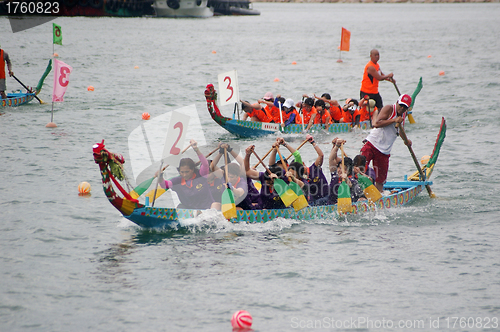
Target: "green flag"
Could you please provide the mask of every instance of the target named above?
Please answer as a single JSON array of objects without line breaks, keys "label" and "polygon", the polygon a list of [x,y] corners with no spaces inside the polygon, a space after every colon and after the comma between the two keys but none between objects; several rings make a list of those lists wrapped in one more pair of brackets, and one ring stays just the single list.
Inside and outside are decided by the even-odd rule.
[{"label": "green flag", "polygon": [[53,44],[57,44],[62,45],[62,31],[60,26],[54,23],[53,24]]}]

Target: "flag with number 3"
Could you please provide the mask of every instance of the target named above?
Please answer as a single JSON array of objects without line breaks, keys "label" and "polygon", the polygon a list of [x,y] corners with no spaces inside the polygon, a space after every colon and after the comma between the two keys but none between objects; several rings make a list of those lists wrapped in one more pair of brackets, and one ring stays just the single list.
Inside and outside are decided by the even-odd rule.
[{"label": "flag with number 3", "polygon": [[63,97],[66,91],[67,87],[69,83],[69,76],[73,68],[60,60],[54,59],[54,87],[52,101],[55,102],[63,102]]}]

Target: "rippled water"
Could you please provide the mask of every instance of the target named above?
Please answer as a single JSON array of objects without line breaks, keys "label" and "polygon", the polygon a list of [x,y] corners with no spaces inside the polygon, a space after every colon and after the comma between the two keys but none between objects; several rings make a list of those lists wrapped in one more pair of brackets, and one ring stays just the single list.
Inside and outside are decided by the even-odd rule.
[{"label": "rippled water", "polygon": [[[1,166],[0,171],[0,274],[0,331],[194,331],[231,331],[230,316],[242,308],[253,314],[255,331],[333,330],[338,319],[337,330],[500,330],[499,214],[498,95],[500,84],[499,4],[293,4],[257,3],[253,6],[263,14],[257,17],[216,17],[204,20],[139,18],[59,18],[54,21],[63,28],[63,46],[55,46],[60,59],[74,68],[64,103],[54,105],[56,129],[44,128],[50,120],[51,103],[5,109],[0,117]],[[303,93],[331,93],[334,98],[357,97],[362,73],[370,49],[379,48],[383,72],[394,72],[400,92],[412,93],[421,76],[424,83],[413,112],[417,123],[406,127],[417,157],[431,153],[442,115],[448,120],[447,137],[432,178],[438,199],[429,199],[424,191],[414,203],[405,207],[337,220],[328,219],[305,222],[281,219],[259,225],[229,224],[214,212],[176,230],[160,231],[142,230],[126,220],[109,204],[101,188],[99,169],[92,159],[91,145],[104,139],[109,150],[128,156],[127,136],[141,123],[141,114],[147,111],[154,117],[195,102],[208,143],[236,140],[210,120],[202,94],[206,83],[217,83],[217,74],[237,68],[240,92],[243,99],[256,100],[269,90],[298,100]],[[6,17],[0,18],[0,44],[11,56],[16,76],[27,85],[36,85],[52,53],[51,23],[13,35]],[[395,143],[388,180],[396,180],[414,171],[413,161],[402,142]],[[347,154],[355,154],[368,133],[357,131],[341,135],[347,140]],[[343,63],[337,63],[341,26],[351,30],[351,51],[342,55]],[[239,139],[238,145],[257,144],[257,151],[266,152],[275,136],[257,140]],[[397,94],[392,84],[382,82],[380,90],[386,104],[396,101]],[[78,197],[77,185],[84,180],[92,184],[92,196]],[[48,103],[53,83],[49,76],[39,97]],[[306,145],[301,152],[308,163],[314,161],[314,151]],[[318,133],[316,142],[328,143],[333,137]],[[297,145],[304,137],[293,134],[286,139]],[[8,90],[18,88],[16,81],[8,79]],[[468,326],[460,326],[460,318],[468,319]],[[326,154],[330,145],[320,144]],[[229,115],[231,106],[222,110]]]}]

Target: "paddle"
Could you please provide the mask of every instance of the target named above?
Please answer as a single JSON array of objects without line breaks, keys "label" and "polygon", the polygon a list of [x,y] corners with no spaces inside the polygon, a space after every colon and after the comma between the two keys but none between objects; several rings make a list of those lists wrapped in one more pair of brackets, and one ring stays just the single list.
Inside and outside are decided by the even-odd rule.
[{"label": "paddle", "polygon": [[[299,150],[304,144],[308,142],[308,140],[306,139],[298,146],[296,150]],[[273,149],[272,147],[265,155],[262,159],[264,159],[270,154]],[[257,168],[260,163],[261,165],[261,161],[259,161],[259,162],[255,164],[253,168]],[[293,153],[286,158],[286,160],[290,159],[293,155]],[[265,166],[264,163],[263,166]]]},{"label": "paddle", "polygon": [[227,149],[228,148],[224,147],[225,169],[225,180],[226,188],[222,194],[221,199],[221,210],[225,218],[229,220],[237,217],[236,211],[236,207],[233,193],[229,187],[230,185],[228,178],[228,166]]},{"label": "paddle", "polygon": [[[339,213],[352,213],[352,203],[349,185],[346,182],[344,178],[338,189],[337,209]],[[344,162],[344,156],[345,154],[343,148],[343,142],[341,145],[342,157],[342,161],[341,165],[343,174],[347,174],[346,173]]]},{"label": "paddle", "polygon": [[[275,179],[274,180],[274,187],[279,196],[286,207],[290,206],[298,197],[288,186],[282,179],[277,178]],[[273,174],[267,167],[253,149],[253,153],[259,161],[264,167],[266,171],[269,175]]]},{"label": "paddle", "polygon": [[280,131],[282,131],[284,126],[283,124],[283,120],[282,109],[281,103],[282,102],[278,101],[279,106],[280,120]]},{"label": "paddle", "polygon": [[393,80],[390,81],[393,83],[393,84],[399,96],[402,94],[400,92],[395,81]]},{"label": "paddle", "polygon": [[[27,91],[31,93],[31,90],[26,87],[15,75],[12,75],[13,78],[24,87]],[[44,102],[35,95],[33,96],[38,100],[40,104],[44,104]]]},{"label": "paddle", "polygon": [[[308,142],[308,139],[305,140],[298,146],[296,150],[298,150]],[[290,159],[293,155],[293,153],[289,155],[286,159],[286,160]]]},{"label": "paddle", "polygon": [[[407,146],[409,150],[413,160],[416,166],[421,178],[421,181],[425,181],[425,176],[415,155],[412,148],[408,143],[409,143],[403,126],[396,124],[396,128],[399,128],[399,132],[401,137]],[[436,198],[436,196],[432,191],[430,185],[426,184],[425,186],[428,192],[430,198]]]},{"label": "paddle", "polygon": [[[294,208],[295,211],[298,211],[308,206],[308,203],[302,190],[298,184],[293,181],[290,177],[288,177],[289,183],[289,187],[298,197],[292,204]],[[285,169],[285,172],[288,172],[288,168],[279,150],[279,148],[276,148],[278,154],[283,165]]]},{"label": "paddle", "polygon": [[375,187],[370,179],[362,174],[358,174],[358,182],[360,186],[368,200],[375,202],[379,200],[382,196],[379,190]]},{"label": "paddle", "polygon": [[[261,164],[264,166],[265,168],[265,166],[261,159],[259,158],[258,157],[259,161],[257,164],[255,164],[253,168],[257,168],[259,164],[263,163]],[[264,156],[262,159],[264,159],[272,152],[273,148],[271,148]]]}]

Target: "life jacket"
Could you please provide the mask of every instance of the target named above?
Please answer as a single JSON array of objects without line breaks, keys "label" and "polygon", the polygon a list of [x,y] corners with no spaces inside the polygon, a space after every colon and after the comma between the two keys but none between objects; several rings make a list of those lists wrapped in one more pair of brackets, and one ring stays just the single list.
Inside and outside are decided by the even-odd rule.
[{"label": "life jacket", "polygon": [[339,122],[343,115],[343,112],[340,106],[331,106],[330,111],[330,113],[332,121],[337,122]]},{"label": "life jacket", "polygon": [[0,68],[0,79],[4,79],[6,78],[5,65],[4,57],[4,53],[3,49],[0,49],[0,63],[1,61]]},{"label": "life jacket", "polygon": [[304,124],[308,124],[312,115],[315,114],[317,114],[316,108],[313,106],[312,106],[310,111],[306,111],[303,107],[302,110],[303,114],[297,117],[297,115],[295,120],[296,124],[302,124],[302,116],[303,115],[304,123]]},{"label": "life jacket", "polygon": [[257,119],[261,122],[270,122],[271,120],[268,116],[264,110],[260,109],[255,109],[248,115],[251,117],[257,117]]},{"label": "life jacket", "polygon": [[365,93],[370,94],[376,94],[380,91],[378,89],[379,81],[369,74],[368,73],[368,67],[372,66],[375,67],[375,70],[380,73],[380,65],[374,63],[370,60],[365,67],[363,75],[363,77],[360,90]]},{"label": "life jacket", "polygon": [[314,121],[314,124],[330,124],[332,123],[330,113],[325,109],[323,113],[324,114],[321,114],[318,112]]},{"label": "life jacket", "polygon": [[272,121],[275,123],[281,123],[279,111],[280,112],[279,108],[274,106],[271,107],[270,108],[268,104],[264,109],[271,121]]}]

